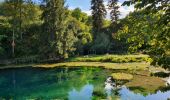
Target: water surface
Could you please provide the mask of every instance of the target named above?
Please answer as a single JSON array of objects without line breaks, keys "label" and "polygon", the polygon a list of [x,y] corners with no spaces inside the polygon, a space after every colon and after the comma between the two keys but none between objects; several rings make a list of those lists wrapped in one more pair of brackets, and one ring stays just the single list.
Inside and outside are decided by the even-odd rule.
[{"label": "water surface", "polygon": [[8,69],[0,70],[0,100],[2,99],[9,100],[9,99],[14,100],[47,100],[55,99],[62,100],[91,100],[110,99],[115,100],[113,99],[130,100],[167,100],[167,98],[170,98],[170,91],[168,90],[161,92],[161,90],[155,91],[155,93],[150,93],[148,92],[146,96],[142,93],[137,93],[129,89],[125,86],[121,88],[116,90],[112,90],[110,94],[106,92],[104,83],[106,79],[112,72],[111,70],[108,70],[100,68],[88,68],[84,67],[82,68],[56,68],[52,69],[32,68]]}]

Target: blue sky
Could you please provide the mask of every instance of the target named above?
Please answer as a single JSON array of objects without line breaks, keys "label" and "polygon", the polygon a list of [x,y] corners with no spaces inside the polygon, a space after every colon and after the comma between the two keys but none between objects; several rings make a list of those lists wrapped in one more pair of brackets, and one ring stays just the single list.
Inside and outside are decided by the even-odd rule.
[{"label": "blue sky", "polygon": [[[74,9],[78,7],[84,12],[88,14],[89,16],[91,13],[90,7],[91,5],[91,0],[67,0],[66,4],[68,4],[69,8],[70,9]],[[119,0],[118,5],[120,6],[119,10],[121,14],[120,17],[120,18],[124,18],[127,14],[130,14],[128,13],[134,11],[134,6],[133,5],[128,7],[126,6],[121,6],[121,4],[126,0]],[[104,0],[104,4],[107,5],[107,1],[109,0]],[[107,15],[108,20],[109,19],[109,15]],[[109,10],[108,11],[109,13]]]},{"label": "blue sky", "polygon": [[[89,10],[90,9],[91,1],[92,0],[67,0],[67,4],[69,4],[71,8],[72,7],[79,7],[83,10]],[[120,0],[118,1],[122,3],[122,2],[126,0]],[[103,0],[106,1],[108,0]]]},{"label": "blue sky", "polygon": [[[91,13],[90,7],[91,5],[91,0],[67,0],[66,3],[69,7],[69,9],[74,9],[78,7],[84,12],[88,14],[89,16]],[[126,6],[121,6],[121,4],[126,0],[119,0],[118,5],[120,6],[119,10],[121,14],[120,17],[120,18],[124,18],[129,12],[134,11],[134,9],[133,5],[128,7]],[[104,4],[107,5],[107,0],[104,0]],[[109,15],[107,15],[108,20],[109,19]],[[3,0],[0,0],[1,3]],[[36,1],[38,0],[34,0]],[[109,10],[108,11],[109,13]]]}]

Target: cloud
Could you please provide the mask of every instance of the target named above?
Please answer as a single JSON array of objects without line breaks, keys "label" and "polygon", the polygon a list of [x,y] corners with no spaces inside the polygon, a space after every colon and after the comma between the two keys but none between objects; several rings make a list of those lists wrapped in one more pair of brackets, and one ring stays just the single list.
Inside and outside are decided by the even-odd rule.
[{"label": "cloud", "polygon": [[120,14],[120,18],[122,18],[126,17],[129,13],[134,11],[134,5],[128,6],[121,6],[123,4],[119,2],[118,5],[121,7],[119,9],[121,16]]},{"label": "cloud", "polygon": [[87,15],[91,15],[91,12],[93,11],[89,10],[83,10],[85,11],[81,11],[83,12],[87,14]]}]

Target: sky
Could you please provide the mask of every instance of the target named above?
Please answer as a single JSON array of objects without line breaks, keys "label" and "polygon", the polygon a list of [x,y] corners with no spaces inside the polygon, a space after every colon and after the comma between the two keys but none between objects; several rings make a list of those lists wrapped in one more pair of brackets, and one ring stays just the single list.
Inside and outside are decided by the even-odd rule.
[{"label": "sky", "polygon": [[[69,7],[69,9],[74,9],[78,7],[84,12],[88,14],[89,15],[91,15],[91,11],[90,8],[91,4],[91,0],[66,0],[66,5],[70,6]],[[120,18],[124,18],[127,14],[130,14],[128,13],[134,11],[134,6],[132,5],[128,7],[126,6],[121,6],[121,4],[126,0],[119,0],[118,5],[120,6],[119,10],[121,15],[120,14]],[[107,6],[107,0],[104,0],[104,3],[107,8],[106,4]],[[108,20],[109,18],[109,13],[107,16]],[[1,3],[3,0],[0,0]],[[108,13],[110,12],[109,10]],[[38,0],[34,0],[36,1]]]},{"label": "sky", "polygon": [[[90,8],[91,4],[91,0],[67,0],[66,4],[68,4],[69,8],[70,9],[74,9],[78,7],[84,12],[88,14],[89,15],[91,15],[91,11]],[[119,0],[118,5],[120,6],[119,10],[121,15],[120,14],[120,18],[124,18],[128,13],[129,15],[129,12],[133,12],[134,10],[134,6],[132,5],[128,7],[129,6],[121,6],[122,4],[125,0]],[[106,7],[107,8],[106,4],[107,6],[107,0],[104,0],[104,3]],[[108,20],[109,18],[109,13],[107,16]],[[108,13],[110,12],[109,10]]]}]

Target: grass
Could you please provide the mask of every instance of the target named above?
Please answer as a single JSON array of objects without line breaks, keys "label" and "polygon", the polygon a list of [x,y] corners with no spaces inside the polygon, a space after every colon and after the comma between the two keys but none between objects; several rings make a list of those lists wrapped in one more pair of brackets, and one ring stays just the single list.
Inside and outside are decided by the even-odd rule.
[{"label": "grass", "polygon": [[35,65],[32,67],[37,67],[48,68],[52,68],[64,66],[69,67],[83,67],[81,66],[88,67],[100,67],[108,69],[113,69],[128,70],[134,70],[132,69],[141,70],[145,70],[151,65],[148,63],[143,63],[145,62],[139,63],[115,63],[99,62],[66,62],[62,63],[50,64],[45,64]]},{"label": "grass", "polygon": [[139,54],[137,55],[92,55],[86,56],[74,57],[64,60],[66,61],[61,63],[45,64],[27,64],[13,65],[1,66],[0,69],[13,68],[33,67],[51,68],[60,67],[64,66],[67,67],[100,67],[109,69],[128,70],[132,71],[141,70],[148,70],[148,67],[150,67],[150,63],[148,62],[149,58],[151,60],[148,55]]},{"label": "grass", "polygon": [[108,62],[117,63],[121,63],[136,62],[150,62],[153,60],[147,55],[140,54],[138,55],[91,55],[87,56],[73,57],[66,60],[69,62]]},{"label": "grass", "polygon": [[119,80],[132,80],[133,79],[133,75],[125,73],[113,73],[111,76],[114,78],[112,79]]}]

